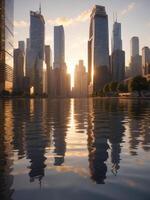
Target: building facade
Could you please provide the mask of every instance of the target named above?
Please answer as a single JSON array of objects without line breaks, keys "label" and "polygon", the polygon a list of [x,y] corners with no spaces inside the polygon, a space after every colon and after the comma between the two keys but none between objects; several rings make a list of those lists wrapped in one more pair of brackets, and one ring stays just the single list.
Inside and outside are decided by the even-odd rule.
[{"label": "building facade", "polygon": [[29,87],[33,87],[33,93],[36,95],[41,95],[43,92],[43,66],[45,47],[45,23],[44,18],[41,13],[41,9],[37,12],[30,11],[30,47],[28,61],[29,59],[29,66],[26,67],[29,69],[31,69],[26,73],[30,73],[30,82],[31,86]]},{"label": "building facade", "polygon": [[74,73],[74,85],[73,94],[74,92],[73,96],[76,97],[87,97],[88,93],[88,77],[85,66],[84,65],[83,60],[80,60],[78,65],[76,65]]},{"label": "building facade", "polygon": [[19,41],[18,44],[19,49],[21,50],[24,55],[25,53],[25,42],[23,41]]},{"label": "building facade", "polygon": [[112,34],[112,47],[111,64],[111,73],[112,81],[121,82],[125,77],[125,53],[122,49],[122,45],[121,32],[121,23],[115,22],[114,22]]},{"label": "building facade", "polygon": [[53,96],[56,97],[67,97],[68,95],[68,88],[70,88],[70,84],[68,80],[69,80],[69,76],[67,73],[67,67],[65,61],[65,37],[64,28],[61,24],[60,26],[55,26],[54,29],[54,60],[52,76],[53,76],[52,80],[53,84]]},{"label": "building facade", "polygon": [[46,72],[46,92],[49,97],[52,97],[53,95],[53,89],[54,85],[53,83],[52,68],[52,56],[51,47],[48,45],[46,45],[45,48],[45,56]]},{"label": "building facade", "polygon": [[148,47],[143,47],[142,52],[142,72],[143,76],[150,74],[150,48]]},{"label": "building facade", "polygon": [[112,81],[116,82],[120,82],[124,80],[125,76],[125,52],[121,50],[115,50],[112,54],[111,62],[112,64]]},{"label": "building facade", "polygon": [[14,0],[1,0],[0,3],[0,93],[3,91],[12,91],[13,83],[13,42],[14,38],[13,29],[14,9]]},{"label": "building facade", "polygon": [[60,26],[55,26],[54,29],[54,68],[59,68],[64,66],[65,62],[65,38],[64,29],[62,25]]},{"label": "building facade", "polygon": [[131,56],[133,57],[137,55],[139,55],[139,38],[135,36],[133,37],[132,37],[130,42],[131,48]]},{"label": "building facade", "polygon": [[115,21],[113,25],[112,40],[112,52],[114,52],[116,50],[122,50],[122,46],[121,31],[121,23],[118,23],[116,20],[116,23]]},{"label": "building facade", "polygon": [[110,65],[109,58],[109,46],[108,25],[108,17],[105,10],[105,7],[96,5],[93,9],[90,17],[91,17],[89,34],[88,49],[88,71],[89,75],[88,79],[89,85],[89,92],[90,94],[95,93],[100,91],[103,87],[109,80]]},{"label": "building facade", "polygon": [[133,37],[132,37],[130,42],[131,48],[131,59],[130,63],[131,77],[138,76],[138,75],[142,75],[142,58],[139,54],[139,38],[135,36]]},{"label": "building facade", "polygon": [[24,82],[24,55],[21,49],[19,47],[18,49],[14,49],[14,63],[13,78],[13,90],[14,94],[18,94],[19,95],[24,93],[23,80]]}]

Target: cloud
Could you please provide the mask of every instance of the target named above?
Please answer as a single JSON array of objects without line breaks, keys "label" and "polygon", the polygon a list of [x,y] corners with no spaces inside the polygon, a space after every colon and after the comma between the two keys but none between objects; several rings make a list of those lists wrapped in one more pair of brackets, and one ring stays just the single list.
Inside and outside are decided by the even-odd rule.
[{"label": "cloud", "polygon": [[64,17],[58,17],[60,18],[52,19],[48,20],[48,24],[51,25],[61,25],[68,26],[72,24],[73,24],[73,19]]},{"label": "cloud", "polygon": [[130,3],[127,7],[127,9],[126,7],[123,11],[122,9],[121,15],[123,15],[123,16],[127,14],[133,10],[135,8],[136,4],[137,3],[134,2]]},{"label": "cloud", "polygon": [[19,28],[25,28],[29,26],[28,22],[24,21],[25,20],[21,20],[19,21],[14,21],[14,27]]},{"label": "cloud", "polygon": [[87,10],[85,11],[84,11],[80,14],[77,16],[73,18],[61,17],[54,19],[49,19],[48,22],[49,25],[60,25],[69,26],[74,24],[83,22],[87,21],[90,17],[91,10]]}]

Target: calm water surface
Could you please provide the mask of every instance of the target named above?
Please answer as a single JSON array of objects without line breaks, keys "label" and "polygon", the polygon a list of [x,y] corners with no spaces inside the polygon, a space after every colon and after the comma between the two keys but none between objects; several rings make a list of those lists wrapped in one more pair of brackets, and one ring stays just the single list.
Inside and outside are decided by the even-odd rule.
[{"label": "calm water surface", "polygon": [[69,99],[67,100],[16,100],[0,101],[0,200],[77,200],[128,200],[132,199],[137,200],[150,200],[150,101],[140,100],[111,100],[89,99]]}]

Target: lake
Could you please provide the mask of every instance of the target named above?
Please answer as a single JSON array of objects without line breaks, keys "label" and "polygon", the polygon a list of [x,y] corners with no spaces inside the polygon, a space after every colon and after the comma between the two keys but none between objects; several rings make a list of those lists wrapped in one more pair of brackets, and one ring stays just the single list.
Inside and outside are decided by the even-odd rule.
[{"label": "lake", "polygon": [[150,183],[150,100],[108,99],[90,98],[88,99],[56,99],[50,100],[46,99],[42,100],[38,99],[26,100],[28,99],[0,100],[0,200],[50,200],[100,200],[127,200],[131,199],[142,200],[150,200],[150,191],[149,187]]}]

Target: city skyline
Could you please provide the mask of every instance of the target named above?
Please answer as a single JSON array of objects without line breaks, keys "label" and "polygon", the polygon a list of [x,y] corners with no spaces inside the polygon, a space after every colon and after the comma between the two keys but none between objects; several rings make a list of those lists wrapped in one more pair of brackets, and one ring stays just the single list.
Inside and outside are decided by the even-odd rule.
[{"label": "city skyline", "polygon": [[[123,48],[126,52],[126,65],[129,65],[130,61],[130,41],[131,37],[135,36],[139,36],[140,46],[140,55],[142,47],[149,46],[150,41],[149,34],[150,34],[149,27],[149,12],[145,13],[145,12],[150,4],[149,0],[139,1],[141,0],[121,2],[117,0],[113,0],[111,4],[109,1],[102,1],[92,0],[94,1],[87,0],[82,2],[78,1],[74,2],[70,0],[63,0],[58,5],[57,1],[53,2],[49,2],[46,0],[41,1],[42,8],[42,12],[45,18],[46,24],[46,40],[45,44],[50,45],[53,50],[53,27],[56,25],[64,25],[66,38],[66,61],[67,65],[70,69],[71,73],[73,73],[77,60],[82,59],[84,60],[87,69],[87,48],[88,32],[90,17],[91,10],[94,4],[102,5],[106,7],[106,11],[108,15],[109,21],[109,49],[111,49],[111,44],[112,28],[113,22],[116,18],[114,14],[114,20],[113,17],[113,13],[117,12],[118,20],[122,25],[122,32]],[[38,10],[39,5],[40,1],[30,0],[32,1],[26,1],[24,6],[24,2],[22,1],[15,0],[15,14],[15,47],[18,40],[25,40],[26,37],[28,37],[29,19],[29,10]],[[137,15],[139,12],[142,13],[144,12],[144,15]],[[140,24],[140,28],[137,22],[137,19]],[[21,6],[26,9],[22,10]],[[81,31],[76,32],[77,29]]]}]

